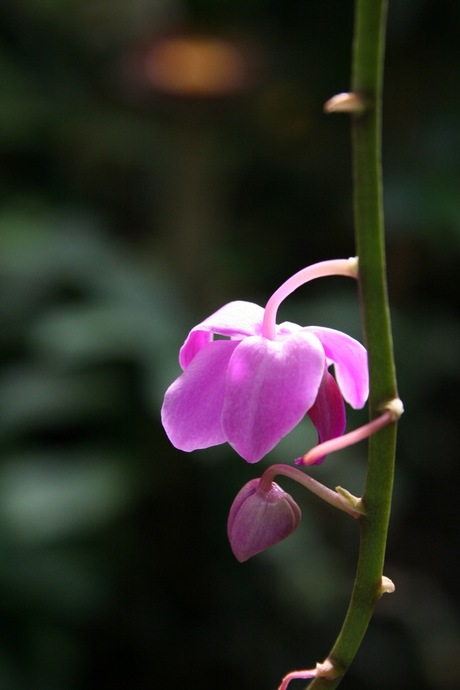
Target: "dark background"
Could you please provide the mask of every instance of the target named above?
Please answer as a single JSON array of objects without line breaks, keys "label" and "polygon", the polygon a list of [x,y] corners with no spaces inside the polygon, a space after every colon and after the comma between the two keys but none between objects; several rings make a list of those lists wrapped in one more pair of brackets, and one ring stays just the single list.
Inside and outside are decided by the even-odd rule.
[{"label": "dark background", "polygon": [[[307,421],[259,465],[249,466],[226,446],[186,455],[169,446],[158,417],[164,389],[178,375],[177,352],[189,328],[228,300],[245,299],[263,304],[283,279],[310,262],[354,254],[348,117],[323,115],[323,102],[349,86],[353,7],[351,1],[242,0],[3,0],[0,6],[0,515],[0,688],[7,690],[77,690],[175,688],[273,690],[287,670],[315,664],[326,656],[342,622],[352,586],[358,540],[357,525],[286,480],[280,483],[295,496],[304,511],[301,527],[288,541],[242,565],[233,558],[226,537],[226,514],[237,490],[270,462],[290,461],[315,441]],[[399,430],[398,464],[386,572],[396,583],[396,593],[381,600],[359,656],[341,687],[355,690],[460,688],[460,644],[458,546],[458,453],[460,196],[459,3],[455,0],[390,2],[384,105],[384,169],[389,283],[400,394],[407,408]],[[230,40],[247,62],[238,94],[167,94],[154,86],[144,67],[163,36],[186,31]],[[338,327],[361,338],[356,288],[352,281],[332,279],[306,286],[283,305],[281,318]],[[312,470],[315,478],[360,493],[365,469],[365,443]],[[365,412],[349,412],[349,428],[365,421]]]}]

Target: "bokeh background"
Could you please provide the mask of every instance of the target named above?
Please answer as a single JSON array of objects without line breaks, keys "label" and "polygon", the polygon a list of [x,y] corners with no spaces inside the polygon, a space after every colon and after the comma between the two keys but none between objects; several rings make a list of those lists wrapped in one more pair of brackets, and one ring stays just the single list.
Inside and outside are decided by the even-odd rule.
[{"label": "bokeh background", "polygon": [[[242,565],[235,561],[226,539],[226,517],[235,493],[269,462],[290,461],[315,441],[307,421],[258,466],[249,466],[226,446],[186,455],[169,446],[158,413],[166,386],[178,375],[177,352],[189,327],[227,301],[239,298],[262,303],[287,276],[313,261],[354,254],[348,117],[323,115],[323,102],[349,86],[353,3],[340,0],[251,0],[2,0],[0,7],[0,688],[6,690],[67,690],[179,688],[210,690],[274,689],[285,672],[323,660],[340,627],[352,587],[358,540],[356,525],[287,481],[281,482],[303,507],[302,527],[288,541]],[[397,475],[386,572],[396,583],[396,593],[381,600],[364,644],[343,687],[355,690],[459,689],[458,451],[460,195],[459,4],[455,0],[390,2],[384,106],[384,166],[389,280],[399,385],[407,411],[400,425]],[[350,280],[332,279],[304,287],[282,307],[282,318],[341,328],[361,338],[356,286]],[[318,479],[359,493],[365,468],[365,444],[312,470]],[[364,421],[365,413],[349,412],[350,428]]]}]

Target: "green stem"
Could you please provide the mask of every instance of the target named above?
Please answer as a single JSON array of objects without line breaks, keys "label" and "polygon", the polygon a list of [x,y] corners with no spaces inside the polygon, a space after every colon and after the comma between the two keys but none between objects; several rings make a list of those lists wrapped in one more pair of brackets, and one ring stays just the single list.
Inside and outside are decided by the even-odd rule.
[{"label": "green stem", "polygon": [[[364,113],[353,116],[352,128],[355,222],[357,253],[359,257],[361,300],[366,344],[369,356],[370,386],[369,408],[371,420],[379,414],[381,406],[397,396],[397,392],[386,282],[381,171],[381,102],[387,1],[383,0],[356,0],[352,78],[352,91],[362,97],[367,105]],[[348,611],[342,628],[328,658],[340,673],[338,678],[331,680],[319,677],[311,683],[310,690],[331,690],[337,686],[356,655],[366,631],[379,595],[383,570],[392,493],[396,436],[396,424],[392,424],[374,435],[369,442],[368,466],[363,497],[366,515],[360,519],[361,527],[360,551],[354,587]]]}]

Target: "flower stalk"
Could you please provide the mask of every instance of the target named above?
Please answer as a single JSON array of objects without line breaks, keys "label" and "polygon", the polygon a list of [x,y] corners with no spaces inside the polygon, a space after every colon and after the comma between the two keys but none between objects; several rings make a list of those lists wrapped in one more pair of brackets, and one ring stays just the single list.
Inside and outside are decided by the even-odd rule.
[{"label": "flower stalk", "polygon": [[343,275],[354,278],[358,278],[358,261],[357,257],[351,257],[347,259],[329,260],[320,262],[302,269],[288,279],[276,290],[267,303],[265,308],[262,329],[263,337],[274,340],[276,336],[276,319],[277,311],[281,303],[292,293],[301,286],[312,280],[322,277]]},{"label": "flower stalk", "polygon": [[263,474],[260,481],[260,485],[261,489],[268,489],[273,481],[274,477],[280,475],[285,476],[299,483],[324,501],[356,518],[360,518],[364,511],[360,504],[359,498],[353,497],[349,493],[346,497],[339,488],[335,491],[329,488],[295,467],[283,464],[276,464],[268,467]]},{"label": "flower stalk", "polygon": [[[377,417],[384,401],[397,398],[397,392],[386,279],[382,193],[381,152],[381,108],[387,1],[383,0],[356,0],[352,74],[352,90],[366,102],[367,108],[363,113],[352,115],[353,171],[356,245],[359,258],[359,279],[365,337],[369,360],[370,386],[369,411],[371,420]],[[343,670],[342,676],[335,679],[314,678],[309,690],[334,690],[356,655],[372,616],[375,604],[381,594],[383,568],[392,494],[396,438],[396,423],[392,422],[370,437],[367,475],[362,499],[367,514],[360,521],[361,529],[360,550],[354,588],[345,621],[329,656],[335,667]]]},{"label": "flower stalk", "polygon": [[348,433],[317,445],[296,461],[296,465],[307,466],[317,464],[318,459],[330,453],[338,451],[355,444],[371,436],[384,427],[398,420],[403,412],[403,405],[398,397],[385,407],[385,410],[379,417],[375,418],[368,423]]}]

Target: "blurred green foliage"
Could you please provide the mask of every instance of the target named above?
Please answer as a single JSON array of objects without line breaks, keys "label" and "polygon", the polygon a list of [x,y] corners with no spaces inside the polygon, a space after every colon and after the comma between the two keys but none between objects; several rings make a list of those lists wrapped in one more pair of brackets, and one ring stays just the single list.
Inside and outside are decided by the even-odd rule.
[{"label": "blurred green foliage", "polygon": [[[203,0],[59,0],[4,0],[0,7],[0,439],[0,688],[11,690],[87,690],[120,686],[135,689],[184,686],[206,690],[271,688],[289,670],[324,658],[341,623],[352,584],[357,545],[356,526],[290,485],[304,512],[300,530],[286,542],[242,566],[231,555],[225,532],[227,510],[241,485],[259,473],[224,446],[188,457],[170,447],[158,420],[163,391],[179,372],[176,353],[189,327],[224,302],[239,298],[262,303],[287,275],[316,260],[353,254],[349,126],[346,118],[322,115],[323,101],[348,87],[353,6],[342,2],[211,2]],[[389,280],[400,391],[407,410],[400,427],[397,477],[386,573],[396,582],[396,594],[381,601],[366,641],[343,687],[355,690],[459,688],[457,657],[460,650],[457,484],[460,289],[456,280],[460,251],[458,52],[460,9],[455,0],[390,3],[385,94],[384,161]],[[133,58],[146,39],[183,25],[251,42],[260,58],[255,85],[237,97],[203,99],[166,96],[138,79],[139,64]],[[307,287],[283,307],[287,319],[338,327],[361,337],[355,286],[333,280]],[[333,457],[314,476],[358,493],[364,477],[365,447]],[[315,441],[307,422],[274,450],[268,461],[289,461]],[[350,413],[350,427],[365,419],[362,413]]]}]

